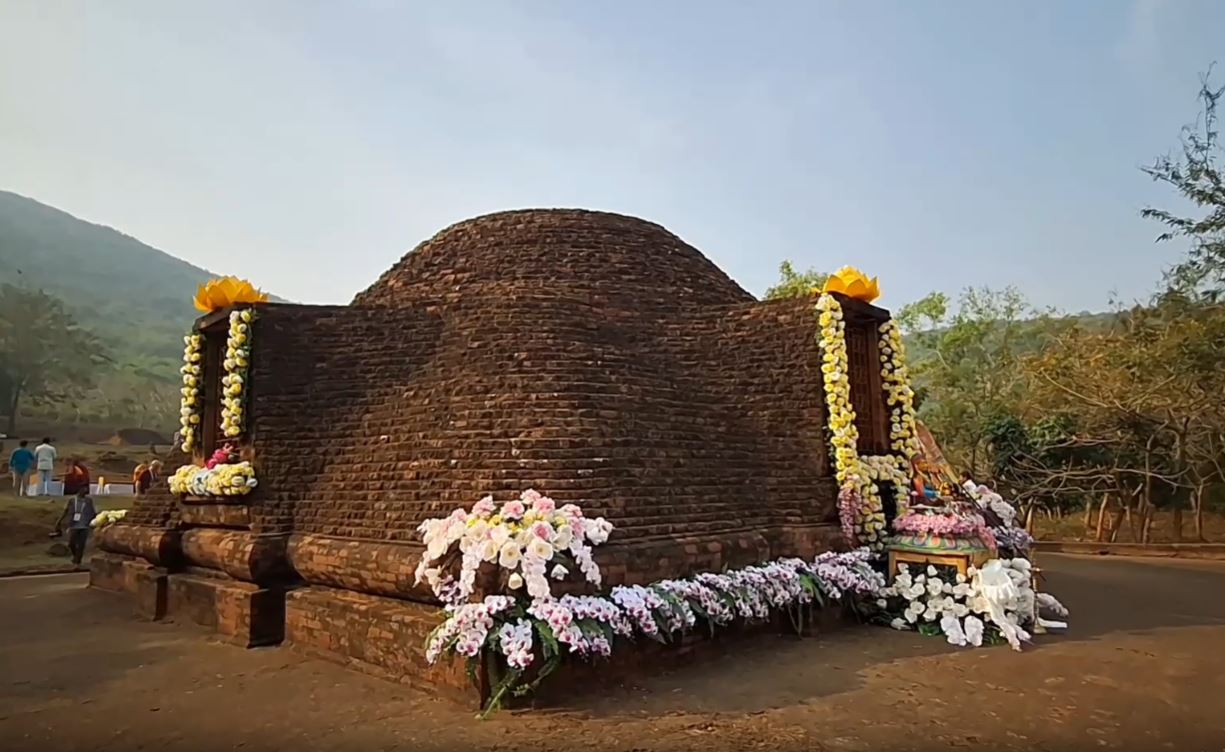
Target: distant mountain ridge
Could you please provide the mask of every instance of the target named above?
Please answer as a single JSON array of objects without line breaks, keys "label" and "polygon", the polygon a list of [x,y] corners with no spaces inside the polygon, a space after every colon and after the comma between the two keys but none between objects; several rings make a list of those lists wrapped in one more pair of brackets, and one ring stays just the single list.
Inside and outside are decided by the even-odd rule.
[{"label": "distant mountain ridge", "polygon": [[82,325],[104,339],[117,360],[149,371],[174,374],[181,351],[181,338],[198,314],[191,303],[197,286],[218,275],[196,266],[112,228],[82,220],[66,212],[12,192],[0,191],[0,281],[42,291],[61,299]]}]

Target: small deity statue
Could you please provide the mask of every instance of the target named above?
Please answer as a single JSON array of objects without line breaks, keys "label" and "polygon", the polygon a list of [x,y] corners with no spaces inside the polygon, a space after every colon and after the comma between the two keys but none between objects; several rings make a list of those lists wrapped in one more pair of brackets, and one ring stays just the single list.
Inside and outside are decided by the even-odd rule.
[{"label": "small deity statue", "polygon": [[919,503],[930,504],[940,498],[941,494],[939,489],[936,485],[937,479],[930,464],[920,457],[916,456],[912,461],[913,487],[913,494]]}]

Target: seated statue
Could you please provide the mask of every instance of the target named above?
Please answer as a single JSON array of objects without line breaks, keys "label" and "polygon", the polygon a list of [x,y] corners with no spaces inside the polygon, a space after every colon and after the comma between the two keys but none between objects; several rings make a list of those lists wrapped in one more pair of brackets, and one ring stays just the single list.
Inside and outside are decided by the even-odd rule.
[{"label": "seated statue", "polygon": [[916,503],[926,505],[934,505],[941,496],[940,490],[937,484],[938,480],[931,465],[920,457],[916,456],[912,462],[913,488],[912,494],[915,498]]}]

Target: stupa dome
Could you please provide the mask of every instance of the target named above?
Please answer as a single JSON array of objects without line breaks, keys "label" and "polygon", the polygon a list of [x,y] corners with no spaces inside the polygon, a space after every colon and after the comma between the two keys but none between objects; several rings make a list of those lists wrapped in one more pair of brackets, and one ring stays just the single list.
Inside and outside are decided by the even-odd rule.
[{"label": "stupa dome", "polygon": [[519,295],[581,299],[595,306],[657,314],[753,301],[753,297],[698,251],[661,226],[641,219],[611,213],[573,209],[529,209],[494,213],[456,223],[417,246],[353,301],[358,306],[399,307]]}]

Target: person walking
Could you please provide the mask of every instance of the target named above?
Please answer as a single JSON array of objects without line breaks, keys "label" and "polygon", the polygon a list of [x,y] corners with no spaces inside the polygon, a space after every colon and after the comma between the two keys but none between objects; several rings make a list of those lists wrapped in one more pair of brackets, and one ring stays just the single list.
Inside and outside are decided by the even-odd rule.
[{"label": "person walking", "polygon": [[96,511],[93,500],[88,494],[88,487],[78,489],[75,496],[70,499],[55,526],[55,532],[57,536],[62,533],[64,522],[68,521],[69,539],[68,543],[74,566],[80,567],[91,530],[91,525],[96,515]]},{"label": "person walking", "polygon": [[34,453],[39,478],[38,489],[38,495],[50,495],[50,485],[53,479],[54,466],[58,454],[49,437],[44,437],[41,444],[35,448]]},{"label": "person walking", "polygon": [[19,497],[27,495],[29,479],[35,464],[35,455],[28,447],[29,441],[21,440],[18,447],[14,450],[9,459],[9,465],[12,476],[14,494]]}]

